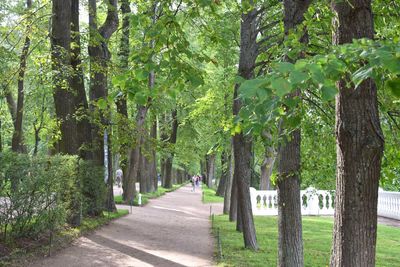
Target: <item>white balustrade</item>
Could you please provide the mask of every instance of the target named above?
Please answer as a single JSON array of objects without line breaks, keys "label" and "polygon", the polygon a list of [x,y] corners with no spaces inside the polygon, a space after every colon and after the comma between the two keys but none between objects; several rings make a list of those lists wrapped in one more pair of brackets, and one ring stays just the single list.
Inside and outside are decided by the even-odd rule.
[{"label": "white balustrade", "polygon": [[[302,215],[334,215],[334,191],[322,190],[317,190],[311,187],[300,191],[301,209]],[[250,189],[252,208],[253,214],[262,216],[269,215],[278,215],[277,196],[277,190],[257,190],[251,187]],[[400,192],[391,192],[379,190],[378,201],[378,215],[389,218],[400,220]]]},{"label": "white balustrade", "polygon": [[378,215],[381,216],[395,219],[400,220],[400,192],[379,191],[378,200]]},{"label": "white balustrade", "polygon": [[[334,210],[333,203],[333,192],[329,191],[319,190],[312,188],[308,188],[305,190],[301,190],[300,195],[300,199],[302,204],[301,209],[302,215],[333,215]],[[250,188],[253,215],[278,215],[277,196],[277,190],[265,190],[263,191]]]}]

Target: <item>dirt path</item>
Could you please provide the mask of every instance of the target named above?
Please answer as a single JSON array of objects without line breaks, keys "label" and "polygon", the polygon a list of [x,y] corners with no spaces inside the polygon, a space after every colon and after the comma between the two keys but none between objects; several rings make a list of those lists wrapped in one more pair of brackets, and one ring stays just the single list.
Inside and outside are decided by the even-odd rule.
[{"label": "dirt path", "polygon": [[[201,191],[191,192],[191,186],[187,185],[160,198],[152,200],[146,207],[133,207],[133,212],[127,216],[117,220],[86,237],[80,238],[70,247],[49,258],[34,263],[29,266],[44,266],[61,267],[77,266],[81,267],[90,266],[136,266],[140,267],[153,266],[169,266],[173,267],[186,266],[213,266],[213,239],[210,233],[210,223],[209,219],[210,205],[201,204]],[[212,208],[214,213],[221,213],[221,205],[216,205]]]}]

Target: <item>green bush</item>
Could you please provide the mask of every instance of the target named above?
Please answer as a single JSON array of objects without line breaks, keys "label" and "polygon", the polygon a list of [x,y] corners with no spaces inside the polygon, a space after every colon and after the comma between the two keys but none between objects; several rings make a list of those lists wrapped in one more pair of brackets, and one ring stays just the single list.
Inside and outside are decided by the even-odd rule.
[{"label": "green bush", "polygon": [[4,236],[8,234],[11,238],[18,237],[36,237],[43,233],[54,230],[66,223],[76,226],[80,224],[82,215],[101,215],[104,208],[106,189],[103,179],[103,168],[96,166],[92,163],[81,160],[74,156],[33,156],[6,152],[8,153],[0,153],[0,231]]},{"label": "green bush", "polygon": [[104,168],[95,165],[91,162],[80,160],[79,163],[78,174],[80,178],[81,185],[82,185],[81,189],[83,200],[83,215],[96,216],[101,215],[104,208],[105,203],[106,199],[106,192],[107,188],[104,182]]}]

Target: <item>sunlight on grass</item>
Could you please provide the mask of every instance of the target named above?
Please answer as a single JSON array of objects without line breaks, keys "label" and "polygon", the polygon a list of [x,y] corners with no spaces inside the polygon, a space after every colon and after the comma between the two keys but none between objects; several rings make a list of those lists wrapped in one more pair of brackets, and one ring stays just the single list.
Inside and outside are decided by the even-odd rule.
[{"label": "sunlight on grass", "polygon": [[203,203],[219,203],[224,202],[224,198],[216,195],[216,191],[214,189],[210,188],[209,188],[205,185],[203,185],[202,188],[203,192],[203,196],[202,199]]},{"label": "sunlight on grass", "polygon": [[[243,238],[241,233],[236,232],[234,223],[229,222],[225,214],[220,216],[215,216],[214,227],[214,233],[216,233],[215,229],[219,228],[222,246],[223,260],[219,261],[219,266],[276,266],[277,262],[277,218],[270,216],[263,217],[259,216],[255,217],[255,221],[257,234],[257,238],[260,248],[259,252],[253,252],[243,248]],[[318,266],[328,266],[329,262],[332,236],[333,219],[329,217],[303,217],[303,232],[304,248],[305,266],[313,267]],[[393,227],[382,225],[378,225],[378,232],[376,266],[382,267],[400,266],[400,259],[398,256],[400,252],[400,229]]]}]

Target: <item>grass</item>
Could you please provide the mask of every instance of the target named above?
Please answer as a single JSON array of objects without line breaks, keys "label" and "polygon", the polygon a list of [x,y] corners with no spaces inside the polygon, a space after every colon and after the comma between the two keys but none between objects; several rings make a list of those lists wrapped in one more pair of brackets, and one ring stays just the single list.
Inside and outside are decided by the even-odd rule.
[{"label": "grass", "polygon": [[[235,223],[229,222],[227,215],[214,216],[214,234],[216,234],[216,229],[219,228],[221,240],[223,259],[218,262],[220,266],[277,266],[277,218],[270,216],[255,216],[255,222],[258,242],[260,249],[257,253],[243,248],[243,238],[241,233],[236,232],[235,227]],[[333,219],[328,217],[303,217],[303,230],[304,250],[305,266],[311,267],[328,266],[330,255],[332,237]],[[393,227],[379,224],[378,229],[377,251],[376,258],[376,266],[381,267],[385,267],[400,266],[400,257],[398,256],[400,252],[400,229]]]},{"label": "grass", "polygon": [[[142,194],[142,206],[146,205],[148,203],[149,199],[152,199],[157,198],[168,193],[176,190],[186,184],[187,183],[182,183],[184,184],[179,184],[173,185],[173,187],[172,188],[168,188],[158,187],[157,191],[153,192],[147,193]],[[123,201],[122,196],[114,196],[114,200],[116,204],[125,204]],[[133,206],[139,206],[138,201],[138,195],[137,193],[133,202]]]},{"label": "grass", "polygon": [[[103,212],[103,216],[95,217],[84,217],[80,226],[75,228],[67,227],[54,234],[52,242],[51,251],[52,253],[68,246],[73,240],[94,230],[108,223],[113,220],[124,216],[128,214],[128,210],[121,209],[116,212]],[[35,240],[27,240],[23,240],[24,247],[18,246],[16,242],[11,249],[11,252],[6,256],[0,258],[0,266],[25,266],[34,259],[48,255],[50,250],[49,240],[49,236],[47,235]]]},{"label": "grass", "polygon": [[212,188],[208,188],[206,185],[202,185],[203,195],[202,199],[203,203],[219,203],[224,202],[224,198],[216,195],[216,190]]}]

